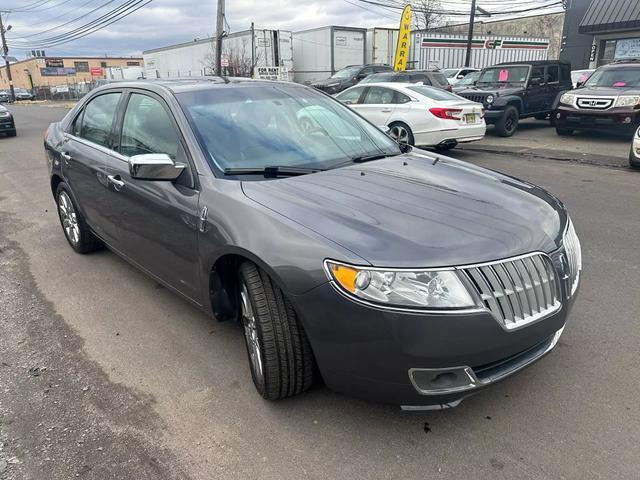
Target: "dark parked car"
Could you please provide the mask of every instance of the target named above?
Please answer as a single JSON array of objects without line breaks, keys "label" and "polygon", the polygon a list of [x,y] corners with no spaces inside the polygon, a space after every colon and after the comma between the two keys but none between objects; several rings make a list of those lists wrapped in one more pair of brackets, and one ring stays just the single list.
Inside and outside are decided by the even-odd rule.
[{"label": "dark parked car", "polygon": [[568,92],[561,96],[556,117],[556,130],[559,135],[571,135],[574,130],[607,130],[631,136],[635,133],[640,123],[640,61],[625,60],[599,67],[586,81],[581,88]]},{"label": "dark parked car", "polygon": [[630,152],[629,159],[630,167],[636,169],[640,169],[640,128],[638,128],[635,133]]},{"label": "dark parked car", "polygon": [[14,88],[15,94],[15,98],[17,101],[26,100],[33,100],[35,97],[28,90],[20,88],[16,88],[15,90]]},{"label": "dark parked car", "polygon": [[8,136],[14,137],[17,133],[15,123],[13,116],[9,110],[5,107],[0,104],[0,133],[3,133]]},{"label": "dark parked car", "polygon": [[374,73],[389,72],[394,71],[390,66],[381,64],[368,64],[366,65],[354,65],[348,66],[338,71],[329,78],[325,80],[314,82],[312,86],[329,94],[333,94],[338,93],[358,83],[365,78]]},{"label": "dark parked car", "polygon": [[50,125],[45,141],[52,190],[65,236],[75,252],[88,253],[103,244],[218,320],[239,321],[243,326],[254,384],[263,398],[278,399],[306,391],[314,382],[316,366],[329,388],[367,399],[398,404],[414,409],[455,407],[464,397],[527,366],[553,349],[562,333],[578,287],[581,268],[580,244],[565,208],[553,195],[538,187],[480,167],[398,144],[339,101],[305,86],[281,82],[212,79],[117,83],[93,91],[78,103],[61,122]]},{"label": "dark parked car", "polygon": [[360,82],[361,84],[370,83],[398,82],[405,83],[421,83],[425,85],[443,89],[452,92],[452,88],[444,75],[440,71],[426,70],[412,70],[401,72],[389,72],[377,73],[370,75]]},{"label": "dark parked car", "polygon": [[8,103],[10,100],[10,96],[9,92],[2,90],[0,90],[0,103]]},{"label": "dark parked car", "polygon": [[509,137],[517,130],[519,119],[531,117],[542,120],[552,117],[555,112],[559,96],[572,88],[570,63],[559,61],[534,61],[501,64],[483,69],[474,87],[457,92],[457,94],[476,102],[485,104],[485,122],[495,124],[495,129],[499,136]]}]

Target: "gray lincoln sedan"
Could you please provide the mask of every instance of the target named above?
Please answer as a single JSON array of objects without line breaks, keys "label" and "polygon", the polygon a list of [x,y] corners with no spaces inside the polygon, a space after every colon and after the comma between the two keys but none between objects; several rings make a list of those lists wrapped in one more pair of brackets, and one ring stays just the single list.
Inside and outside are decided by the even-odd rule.
[{"label": "gray lincoln sedan", "polygon": [[279,399],[306,391],[319,375],[331,389],[367,399],[397,404],[411,410],[453,407],[470,394],[527,366],[555,348],[578,290],[581,268],[581,246],[569,216],[559,200],[537,186],[457,160],[398,144],[343,104],[314,89],[290,83],[214,78],[112,84],[92,91],[61,122],[50,125],[44,141],[52,188],[64,235],[75,252],[88,253],[104,245],[220,321],[237,321],[243,326],[252,378],[258,392],[266,399]]}]

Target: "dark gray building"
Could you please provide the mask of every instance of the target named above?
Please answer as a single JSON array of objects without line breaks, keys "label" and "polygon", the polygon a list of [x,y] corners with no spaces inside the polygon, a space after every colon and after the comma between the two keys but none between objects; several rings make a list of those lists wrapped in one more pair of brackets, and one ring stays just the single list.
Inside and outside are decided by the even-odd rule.
[{"label": "dark gray building", "polygon": [[617,59],[632,58],[640,58],[640,0],[567,0],[567,7],[565,18],[560,58],[572,62],[572,69],[595,68]]}]

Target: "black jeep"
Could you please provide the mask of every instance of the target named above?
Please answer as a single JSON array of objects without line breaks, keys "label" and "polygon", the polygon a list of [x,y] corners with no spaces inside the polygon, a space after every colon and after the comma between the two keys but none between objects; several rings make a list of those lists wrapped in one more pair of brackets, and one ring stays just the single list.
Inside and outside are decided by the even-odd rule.
[{"label": "black jeep", "polygon": [[495,129],[499,136],[510,137],[517,130],[519,119],[531,117],[541,120],[549,118],[554,121],[554,111],[557,106],[559,96],[572,88],[570,62],[554,61],[537,61],[504,63],[483,69],[474,87],[458,92],[460,96],[484,105],[486,124],[495,124]]}]

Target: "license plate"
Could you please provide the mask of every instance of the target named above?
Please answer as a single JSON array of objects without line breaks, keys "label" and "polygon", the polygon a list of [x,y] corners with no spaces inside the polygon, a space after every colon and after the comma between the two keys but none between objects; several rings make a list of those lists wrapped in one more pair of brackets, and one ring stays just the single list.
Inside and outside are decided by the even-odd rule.
[{"label": "license plate", "polygon": [[478,115],[473,113],[472,113],[470,114],[464,114],[464,115],[463,119],[464,123],[470,124],[477,123],[478,119],[477,121]]}]

